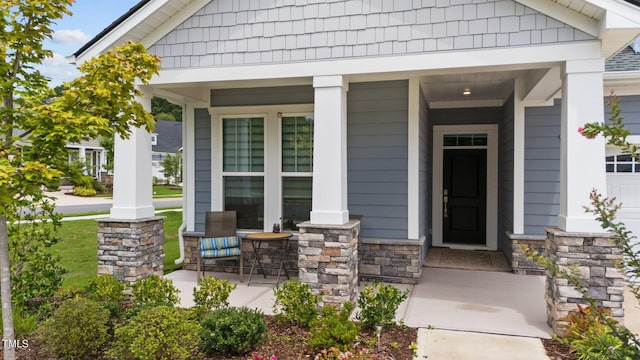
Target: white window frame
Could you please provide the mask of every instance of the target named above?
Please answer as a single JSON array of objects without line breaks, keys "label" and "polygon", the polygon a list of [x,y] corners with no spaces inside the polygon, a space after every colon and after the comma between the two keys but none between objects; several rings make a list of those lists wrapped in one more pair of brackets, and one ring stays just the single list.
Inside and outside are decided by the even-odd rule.
[{"label": "white window frame", "polygon": [[[313,182],[313,171],[309,172],[286,172],[282,171],[282,155],[283,157],[282,148],[282,119],[286,117],[299,117],[314,116],[312,109],[310,112],[286,113],[278,113],[278,147],[279,151],[278,155],[279,165],[279,189],[280,193],[278,201],[279,201],[279,210],[280,214],[279,219],[282,227],[283,205],[283,178],[288,177],[293,177],[310,178]],[[292,231],[296,231],[293,228]]]},{"label": "white window frame", "polygon": [[[312,176],[312,173],[288,173],[282,172],[282,151],[281,147],[282,139],[282,117],[297,116],[306,116],[315,114],[313,104],[303,104],[301,105],[275,105],[240,107],[218,107],[209,109],[212,121],[211,134],[211,166],[212,172],[211,177],[212,211],[224,211],[224,176],[240,175],[245,176],[263,176],[264,182],[264,216],[263,229],[247,229],[251,231],[272,231],[273,223],[279,223],[282,215],[282,182],[283,174],[306,174],[303,176]],[[246,172],[237,173],[223,172],[223,118],[247,118],[249,117],[262,117],[264,121],[264,165],[263,172],[256,173]]]}]

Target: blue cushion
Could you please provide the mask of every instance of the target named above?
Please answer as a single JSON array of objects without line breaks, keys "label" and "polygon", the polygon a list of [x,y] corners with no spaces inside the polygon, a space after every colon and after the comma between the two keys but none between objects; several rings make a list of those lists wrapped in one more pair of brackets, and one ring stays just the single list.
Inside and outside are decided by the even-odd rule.
[{"label": "blue cushion", "polygon": [[213,257],[218,257],[233,256],[240,255],[240,244],[238,236],[229,236],[227,237],[202,238],[200,242],[200,253],[202,258]]},{"label": "blue cushion", "polygon": [[233,256],[237,256],[241,254],[240,248],[238,247],[234,247],[236,248],[229,248],[218,250],[201,250],[201,258],[223,257]]}]

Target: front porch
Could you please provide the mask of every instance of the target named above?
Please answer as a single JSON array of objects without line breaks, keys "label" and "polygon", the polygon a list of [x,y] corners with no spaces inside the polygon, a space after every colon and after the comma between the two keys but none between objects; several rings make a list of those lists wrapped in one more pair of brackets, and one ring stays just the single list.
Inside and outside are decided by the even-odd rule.
[{"label": "front porch", "polygon": [[[545,282],[543,276],[529,276],[500,272],[429,268],[423,272],[417,284],[393,284],[401,290],[410,289],[410,296],[398,309],[397,318],[412,327],[497,334],[541,338],[549,338],[552,330],[547,324],[545,297]],[[247,286],[246,282],[240,283],[238,274],[214,272],[207,274],[223,279],[228,279],[238,286],[231,294],[228,302],[233,306],[245,306],[259,309],[266,314],[273,314],[273,289],[275,285],[275,277],[268,277],[273,281],[273,285],[255,285]],[[167,275],[181,292],[181,306],[188,307],[193,306],[193,289],[196,284],[196,271],[180,270]],[[367,283],[362,282],[358,288],[360,292]]]}]

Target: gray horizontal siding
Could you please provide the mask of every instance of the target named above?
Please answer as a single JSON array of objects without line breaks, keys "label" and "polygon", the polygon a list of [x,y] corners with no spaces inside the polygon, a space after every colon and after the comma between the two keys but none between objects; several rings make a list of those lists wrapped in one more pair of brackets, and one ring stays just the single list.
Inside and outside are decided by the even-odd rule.
[{"label": "gray horizontal siding", "polygon": [[559,212],[560,194],[560,144],[561,106],[559,100],[551,107],[543,107],[525,108],[525,142],[524,207],[524,233],[530,235],[545,235],[544,226],[557,226],[557,216]]},{"label": "gray horizontal siding", "polygon": [[233,65],[281,63],[330,59],[412,54],[430,52],[572,42],[593,39],[593,37],[511,0],[481,0],[467,1],[451,0],[425,1],[405,0],[363,1],[343,0],[321,1],[299,0],[275,1],[253,0],[214,0],[201,9],[149,48],[150,53],[160,56],[162,69],[190,68]]},{"label": "gray horizontal siding", "polygon": [[[621,116],[623,117],[623,121],[625,128],[629,130],[632,135],[640,135],[640,96],[636,95],[637,96],[627,96],[619,97],[620,101],[620,108],[622,111]],[[610,108],[605,105],[605,122],[609,123],[610,113],[609,115]]]},{"label": "gray horizontal siding", "polygon": [[195,109],[195,136],[194,143],[195,151],[194,155],[195,165],[195,231],[204,231],[205,213],[211,209],[211,144],[211,122],[209,113],[207,109]]},{"label": "gray horizontal siding", "polygon": [[471,108],[449,109],[431,109],[429,113],[429,119],[431,124],[436,125],[449,125],[454,124],[458,125],[479,124],[497,124],[502,121],[504,116],[502,107],[490,107],[486,108]]},{"label": "gray horizontal siding", "polygon": [[372,238],[390,238],[407,239],[407,190],[407,167],[408,155],[407,151],[408,81],[392,81],[388,82],[351,83],[347,95],[348,127],[348,200],[350,213],[363,215],[360,236]]},{"label": "gray horizontal siding", "polygon": [[215,89],[211,90],[211,107],[230,106],[246,106],[296,104],[312,104],[314,101],[314,88],[310,85],[301,85],[299,86],[267,87],[251,88],[227,89]]}]

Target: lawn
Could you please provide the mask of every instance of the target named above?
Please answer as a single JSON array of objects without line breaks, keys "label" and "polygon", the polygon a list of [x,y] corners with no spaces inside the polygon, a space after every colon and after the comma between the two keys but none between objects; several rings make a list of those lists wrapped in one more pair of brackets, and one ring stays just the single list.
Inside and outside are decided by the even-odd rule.
[{"label": "lawn", "polygon": [[[52,251],[61,256],[63,267],[68,271],[64,276],[63,286],[67,288],[74,283],[81,288],[88,284],[89,280],[97,275],[97,232],[98,222],[94,220],[76,220],[63,222],[59,232],[61,241],[52,247]],[[173,271],[177,266],[173,261],[179,257],[179,248],[177,231],[182,221],[182,212],[171,211],[160,214],[167,217],[164,222],[165,244],[165,252],[164,265],[165,273]]]},{"label": "lawn", "polygon": [[154,185],[153,188],[153,197],[155,198],[170,197],[178,197],[182,196],[182,187],[178,186],[168,185]]}]

